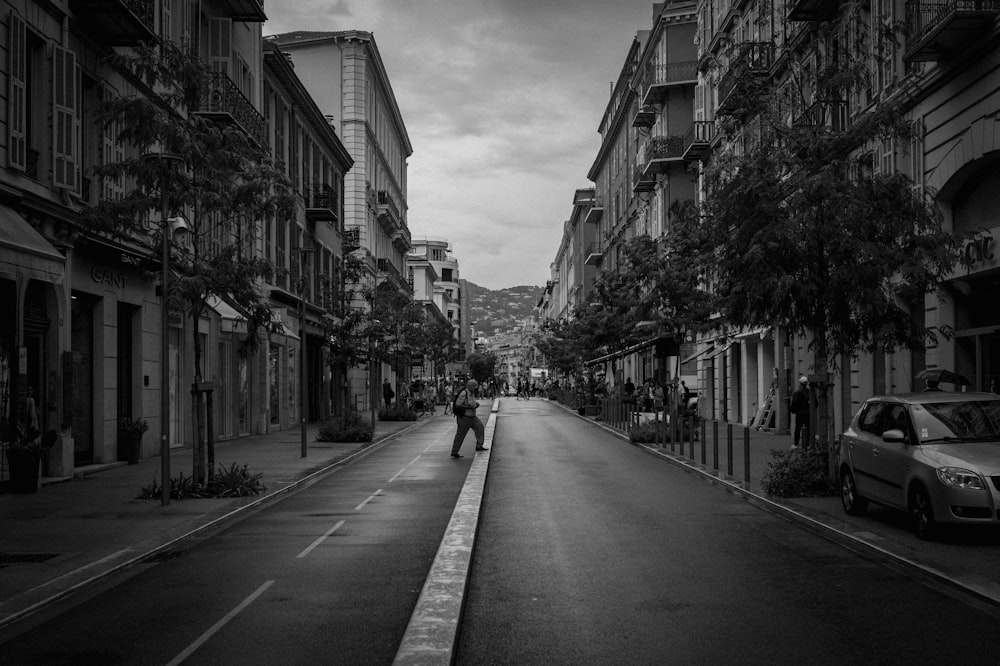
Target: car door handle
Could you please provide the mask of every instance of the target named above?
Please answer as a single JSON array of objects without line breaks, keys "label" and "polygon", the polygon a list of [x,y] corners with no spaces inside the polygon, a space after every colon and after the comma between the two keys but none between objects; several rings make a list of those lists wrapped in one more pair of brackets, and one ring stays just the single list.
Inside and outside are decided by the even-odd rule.
[{"label": "car door handle", "polygon": [[873,447],[872,451],[872,455],[874,456],[878,456],[879,454],[879,450],[877,447]]}]

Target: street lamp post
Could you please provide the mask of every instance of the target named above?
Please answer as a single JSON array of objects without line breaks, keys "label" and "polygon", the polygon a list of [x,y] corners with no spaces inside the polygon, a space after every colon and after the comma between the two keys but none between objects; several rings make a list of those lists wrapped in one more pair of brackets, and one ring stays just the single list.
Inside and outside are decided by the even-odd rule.
[{"label": "street lamp post", "polygon": [[169,162],[181,162],[180,156],[162,152],[154,154],[160,171],[161,209],[161,354],[160,362],[161,388],[161,444],[160,448],[161,466],[161,505],[165,506],[170,504],[170,436],[169,413],[170,407],[169,390],[170,386],[169,373],[169,303],[168,299],[170,260],[170,243],[174,231],[187,231],[187,226],[182,218],[169,218],[169,204],[167,170]]},{"label": "street lamp post", "polygon": [[298,251],[300,255],[300,273],[299,284],[300,288],[299,315],[300,361],[300,402],[299,406],[300,418],[301,458],[307,457],[307,441],[306,422],[307,418],[306,399],[308,390],[307,373],[307,357],[305,323],[306,273],[305,269],[307,257],[314,252],[314,248],[298,247]]}]

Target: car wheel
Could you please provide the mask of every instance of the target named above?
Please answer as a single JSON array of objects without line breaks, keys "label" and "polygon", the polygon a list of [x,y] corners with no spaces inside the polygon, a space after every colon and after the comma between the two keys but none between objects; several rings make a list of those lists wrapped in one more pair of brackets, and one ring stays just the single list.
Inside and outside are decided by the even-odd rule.
[{"label": "car wheel", "polygon": [[858,494],[854,478],[849,469],[844,468],[841,473],[841,495],[842,505],[846,513],[850,515],[863,515],[867,509],[868,501]]},{"label": "car wheel", "polygon": [[917,486],[911,491],[910,510],[913,521],[913,525],[914,531],[918,538],[928,540],[934,537],[936,530],[936,525],[930,500],[926,490],[922,486]]}]

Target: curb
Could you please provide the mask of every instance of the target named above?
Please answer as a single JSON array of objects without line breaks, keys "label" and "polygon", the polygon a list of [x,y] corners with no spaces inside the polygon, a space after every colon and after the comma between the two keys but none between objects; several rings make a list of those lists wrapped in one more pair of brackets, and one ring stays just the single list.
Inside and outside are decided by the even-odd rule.
[{"label": "curb", "polygon": [[244,513],[285,495],[303,486],[316,480],[321,476],[365,456],[402,435],[429,421],[421,420],[411,425],[389,434],[377,440],[347,456],[306,471],[305,475],[291,482],[284,487],[257,498],[250,502],[209,520],[183,534],[110,567],[55,593],[20,610],[15,611],[0,619],[0,631],[7,628],[43,609],[89,586],[121,572],[147,559],[169,550],[181,542],[219,525]]},{"label": "curb", "polygon": [[452,515],[393,662],[394,665],[434,664],[448,665],[453,662],[458,633],[471,566],[482,502],[492,449],[500,398],[495,398],[485,428],[484,444],[488,449],[485,453],[475,455]]}]

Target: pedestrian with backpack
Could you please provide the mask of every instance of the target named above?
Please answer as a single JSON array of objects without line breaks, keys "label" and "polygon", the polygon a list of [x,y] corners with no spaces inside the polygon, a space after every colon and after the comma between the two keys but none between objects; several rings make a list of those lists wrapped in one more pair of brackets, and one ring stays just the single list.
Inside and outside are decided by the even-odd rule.
[{"label": "pedestrian with backpack", "polygon": [[475,379],[469,379],[465,387],[456,394],[452,407],[457,423],[457,429],[452,448],[451,454],[452,458],[461,458],[459,451],[470,429],[474,431],[476,439],[476,451],[487,451],[484,446],[485,436],[485,426],[476,414],[476,409],[479,405],[474,396],[478,383]]}]

